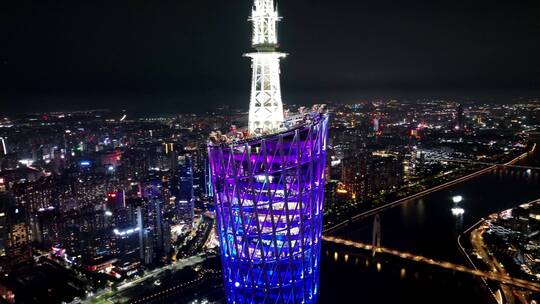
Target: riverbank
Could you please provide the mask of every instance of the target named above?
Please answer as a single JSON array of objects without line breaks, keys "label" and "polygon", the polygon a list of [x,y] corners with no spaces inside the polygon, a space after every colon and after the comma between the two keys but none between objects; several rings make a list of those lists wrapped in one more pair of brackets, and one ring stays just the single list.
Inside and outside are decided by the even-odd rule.
[{"label": "riverbank", "polygon": [[[512,215],[512,211],[522,207],[525,210],[532,208],[538,209],[540,205],[540,199],[538,199],[514,208],[505,210],[501,212],[489,215],[487,219],[482,219],[467,229],[464,233],[459,236],[457,240],[459,248],[469,264],[476,269],[484,271],[489,271],[505,275],[522,277],[523,265],[516,265],[513,259],[505,259],[503,255],[493,253],[501,250],[505,252],[515,246],[511,241],[505,241],[498,245],[492,243],[490,234],[514,234],[519,235],[519,239],[528,238],[520,232],[522,231],[513,232],[509,227],[504,227],[500,226],[502,221],[508,222],[508,217],[512,220],[521,220],[518,215]],[[493,283],[482,279],[483,286],[487,289],[497,303],[529,303],[532,299],[532,293],[525,290],[516,289],[506,285]],[[526,279],[539,281],[539,275],[529,271],[529,277]],[[530,221],[538,221],[533,216]],[[539,257],[531,257],[534,259]]]},{"label": "riverbank", "polygon": [[505,163],[499,164],[494,164],[488,167],[450,181],[423,191],[383,205],[358,214],[353,216],[348,219],[323,229],[323,234],[333,234],[337,232],[341,229],[358,220],[400,205],[411,200],[417,199],[427,195],[450,187],[455,185],[475,178],[484,174],[492,171],[500,166],[508,166],[513,165],[524,159],[531,154],[536,152],[538,144],[534,143],[529,151],[525,152]]},{"label": "riverbank", "polygon": [[[469,266],[477,270],[480,270],[476,263],[473,260],[474,256],[468,253],[465,247],[471,247],[464,244],[463,246],[464,242],[461,237],[465,237],[469,235],[471,231],[475,230],[481,225],[485,224],[485,219],[483,218],[477,222],[466,230],[458,236],[457,241],[458,246],[466,261]],[[482,277],[478,279],[481,281],[482,285],[485,289],[497,303],[500,303],[500,297],[490,288],[486,279]],[[467,237],[466,240],[470,242],[470,238]]]}]

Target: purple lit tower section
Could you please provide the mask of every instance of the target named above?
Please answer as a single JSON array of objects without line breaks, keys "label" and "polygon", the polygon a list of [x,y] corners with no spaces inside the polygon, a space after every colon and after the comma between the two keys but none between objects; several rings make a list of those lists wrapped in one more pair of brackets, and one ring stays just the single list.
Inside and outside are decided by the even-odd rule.
[{"label": "purple lit tower section", "polygon": [[212,143],[208,145],[216,207],[217,226],[219,234],[225,287],[229,303],[315,303],[318,289],[324,195],[326,149],[328,121],[328,114],[312,113],[296,125],[278,133],[241,141],[224,143]]}]

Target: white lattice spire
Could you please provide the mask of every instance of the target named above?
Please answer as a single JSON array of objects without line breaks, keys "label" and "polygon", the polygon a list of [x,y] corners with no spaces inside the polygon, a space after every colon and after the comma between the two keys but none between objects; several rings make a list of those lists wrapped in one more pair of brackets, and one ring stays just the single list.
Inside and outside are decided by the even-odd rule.
[{"label": "white lattice spire", "polygon": [[280,59],[287,55],[276,51],[278,46],[277,31],[277,23],[280,19],[274,4],[274,0],[254,0],[252,15],[249,20],[253,22],[253,35],[252,44],[256,51],[245,55],[252,59],[252,80],[250,104],[249,117],[249,129],[250,133],[255,133],[270,132],[279,128],[284,120],[281,95],[280,78]]},{"label": "white lattice spire", "polygon": [[277,12],[274,8],[274,4],[273,0],[255,0],[252,15],[249,20],[253,22],[253,35],[252,44],[256,47],[260,45],[277,45],[277,23],[280,19]]}]

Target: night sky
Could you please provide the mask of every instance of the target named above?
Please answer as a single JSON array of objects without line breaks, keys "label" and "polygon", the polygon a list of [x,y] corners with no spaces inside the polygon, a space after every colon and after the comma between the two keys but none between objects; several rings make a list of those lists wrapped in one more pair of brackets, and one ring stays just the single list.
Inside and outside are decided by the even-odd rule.
[{"label": "night sky", "polygon": [[[140,111],[163,112],[199,111],[217,104],[248,105],[250,77],[250,63],[242,54],[250,50],[251,27],[247,21],[251,8],[251,0],[134,0],[76,1],[72,0],[36,1],[15,0],[0,3],[0,112],[108,107],[136,109]],[[454,1],[412,0],[406,1],[280,0],[279,9],[284,19],[280,24],[281,50],[291,54],[282,64],[282,83],[285,102],[353,101],[361,98],[377,96],[385,97],[429,92],[433,96],[463,92],[512,92],[518,95],[540,89],[540,8],[531,1]]]}]

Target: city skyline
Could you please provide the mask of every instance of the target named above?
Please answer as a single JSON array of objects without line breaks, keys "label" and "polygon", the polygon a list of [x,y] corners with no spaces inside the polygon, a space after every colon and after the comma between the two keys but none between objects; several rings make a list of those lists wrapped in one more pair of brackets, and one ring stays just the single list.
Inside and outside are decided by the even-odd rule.
[{"label": "city skyline", "polygon": [[0,38],[7,42],[0,55],[0,304],[154,304],[221,304],[431,303],[540,304],[540,122],[539,59],[540,20],[529,2],[491,3],[364,1],[338,3],[318,0],[125,1],[78,3],[61,0],[52,4],[13,2],[0,19]]}]

